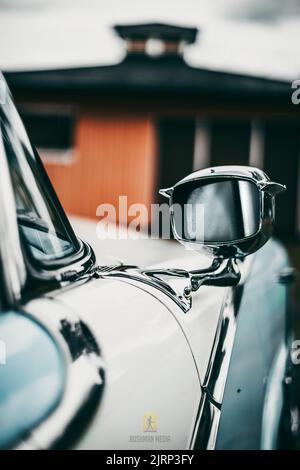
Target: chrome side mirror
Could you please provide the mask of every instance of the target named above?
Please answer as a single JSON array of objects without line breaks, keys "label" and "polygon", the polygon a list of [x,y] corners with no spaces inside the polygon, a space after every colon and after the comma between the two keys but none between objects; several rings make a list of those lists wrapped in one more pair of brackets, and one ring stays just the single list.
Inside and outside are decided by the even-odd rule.
[{"label": "chrome side mirror", "polygon": [[171,222],[174,235],[177,240],[190,248],[197,250],[203,250],[214,258],[209,267],[191,271],[179,269],[142,269],[135,266],[121,266],[116,269],[105,266],[98,269],[97,275],[129,278],[156,288],[160,290],[174,300],[185,313],[190,310],[192,303],[192,293],[198,290],[202,285],[224,286],[233,286],[238,285],[241,275],[236,261],[254,252],[264,245],[272,234],[275,218],[275,196],[286,189],[283,185],[271,182],[264,172],[258,169],[244,166],[224,166],[206,169],[193,173],[169,188],[160,190],[160,194],[168,197],[171,215]]},{"label": "chrome side mirror", "polygon": [[160,190],[160,194],[169,198],[172,228],[175,238],[184,245],[197,250],[201,250],[213,256],[213,262],[207,269],[190,271],[191,287],[192,292],[198,290],[201,285],[230,286],[238,285],[241,276],[236,260],[255,252],[265,244],[272,234],[275,220],[275,196],[286,189],[285,186],[271,181],[264,172],[258,169],[244,166],[223,166],[201,170],[191,174],[170,188]]},{"label": "chrome side mirror", "polygon": [[234,258],[242,258],[256,251],[265,244],[272,234],[275,218],[275,196],[286,189],[283,185],[271,182],[264,172],[255,168],[240,166],[223,166],[201,170],[191,174],[177,183],[171,188],[160,190],[160,194],[169,198],[172,228],[175,238],[185,245],[196,250],[203,250],[215,257],[223,259]]}]

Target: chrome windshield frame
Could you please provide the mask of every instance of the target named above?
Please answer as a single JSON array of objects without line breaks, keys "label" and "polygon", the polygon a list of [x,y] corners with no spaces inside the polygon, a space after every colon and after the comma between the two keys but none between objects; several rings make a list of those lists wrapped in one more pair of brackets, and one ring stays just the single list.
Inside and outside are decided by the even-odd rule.
[{"label": "chrome windshield frame", "polygon": [[16,216],[16,207],[9,169],[4,148],[2,132],[0,127],[0,256],[3,268],[3,278],[0,282],[4,282],[3,290],[6,294],[9,306],[19,303],[21,299],[22,288],[26,280],[26,266],[24,260],[18,226]]},{"label": "chrome windshield frame", "polygon": [[[7,296],[9,306],[22,305],[28,297],[32,298],[36,295],[32,291],[29,297],[24,290],[26,282],[30,277],[34,279],[39,283],[43,283],[46,290],[51,290],[53,285],[59,283],[64,283],[85,275],[91,275],[94,271],[96,263],[95,255],[91,247],[76,236],[64,211],[38,154],[32,145],[37,165],[37,170],[44,185],[57,214],[74,244],[75,251],[70,255],[57,260],[52,264],[39,265],[29,255],[20,234],[16,213],[16,207],[15,198],[11,176],[3,139],[2,130],[0,125],[0,259],[3,266],[3,274],[4,290]],[[7,98],[15,106],[7,87]],[[1,108],[6,105],[0,104]]]}]

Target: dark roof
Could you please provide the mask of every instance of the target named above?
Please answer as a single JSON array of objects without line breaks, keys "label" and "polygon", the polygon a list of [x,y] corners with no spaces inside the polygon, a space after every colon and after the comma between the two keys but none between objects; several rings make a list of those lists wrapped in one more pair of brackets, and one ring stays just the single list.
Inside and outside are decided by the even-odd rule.
[{"label": "dark roof", "polygon": [[142,40],[151,38],[155,38],[168,40],[179,41],[184,41],[190,44],[195,42],[198,31],[198,29],[194,28],[182,27],[171,25],[156,23],[147,23],[149,24],[126,25],[118,25],[114,26],[114,29],[122,39],[131,39]]},{"label": "dark roof", "polygon": [[290,96],[290,83],[286,82],[237,74],[190,67],[179,57],[167,57],[153,58],[143,55],[138,57],[127,56],[124,61],[116,65],[67,69],[15,72],[6,72],[5,76],[12,91],[76,92],[94,94],[112,92],[137,94],[142,93],[161,94],[165,95],[178,94],[197,96],[202,96],[251,97],[260,97],[274,99]]}]

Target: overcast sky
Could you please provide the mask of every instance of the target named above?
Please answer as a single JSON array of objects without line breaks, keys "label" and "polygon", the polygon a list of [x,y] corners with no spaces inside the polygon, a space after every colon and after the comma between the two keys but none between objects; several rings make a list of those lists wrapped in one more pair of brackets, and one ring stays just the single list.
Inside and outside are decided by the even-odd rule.
[{"label": "overcast sky", "polygon": [[187,48],[185,58],[191,65],[288,79],[292,80],[300,77],[300,0],[0,0],[0,69],[5,70],[58,67],[115,63],[121,59],[124,52],[122,43],[110,28],[117,23],[164,22],[181,25],[198,27],[201,31],[196,45]]}]

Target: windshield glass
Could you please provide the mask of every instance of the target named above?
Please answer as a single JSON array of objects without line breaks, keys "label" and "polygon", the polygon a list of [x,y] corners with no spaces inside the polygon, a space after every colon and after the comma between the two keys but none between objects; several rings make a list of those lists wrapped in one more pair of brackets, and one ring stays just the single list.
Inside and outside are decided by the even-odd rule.
[{"label": "windshield glass", "polygon": [[8,162],[14,192],[19,230],[28,250],[34,259],[41,263],[49,263],[70,255],[77,249],[75,236],[70,229],[65,227],[59,214],[59,210],[53,202],[53,194],[49,194],[48,182],[41,171],[41,165],[32,148],[21,120],[11,99],[8,95],[5,104],[0,107],[0,121],[1,131],[4,147]]}]

